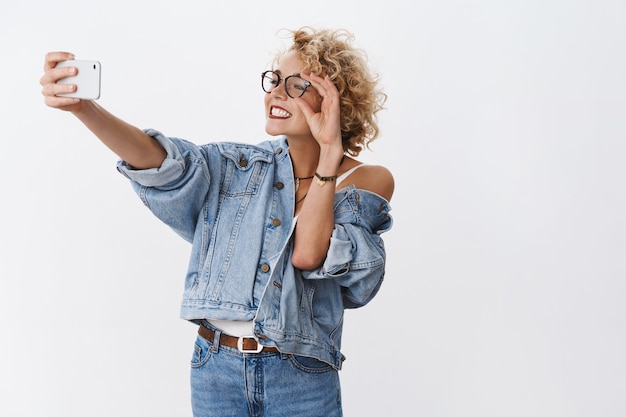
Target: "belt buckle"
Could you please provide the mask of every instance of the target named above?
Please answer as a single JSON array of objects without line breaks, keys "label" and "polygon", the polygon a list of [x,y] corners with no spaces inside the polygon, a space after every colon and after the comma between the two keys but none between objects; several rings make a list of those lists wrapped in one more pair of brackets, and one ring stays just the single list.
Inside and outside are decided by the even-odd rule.
[{"label": "belt buckle", "polygon": [[[256,338],[254,337],[239,337],[237,343],[237,347],[240,353],[259,353],[263,350],[264,346],[260,344]],[[256,344],[256,348],[254,349],[245,349],[244,346],[244,339],[250,339],[254,340]]]}]

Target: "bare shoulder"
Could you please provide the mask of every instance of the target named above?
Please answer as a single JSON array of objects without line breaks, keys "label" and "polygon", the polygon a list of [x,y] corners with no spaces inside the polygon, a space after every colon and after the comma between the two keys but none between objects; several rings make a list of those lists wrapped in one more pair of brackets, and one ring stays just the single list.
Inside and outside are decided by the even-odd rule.
[{"label": "bare shoulder", "polygon": [[377,194],[389,201],[391,201],[395,186],[394,178],[390,170],[383,166],[379,165],[362,165],[346,178],[339,186],[341,188],[351,185],[355,185],[355,187],[369,191]]}]

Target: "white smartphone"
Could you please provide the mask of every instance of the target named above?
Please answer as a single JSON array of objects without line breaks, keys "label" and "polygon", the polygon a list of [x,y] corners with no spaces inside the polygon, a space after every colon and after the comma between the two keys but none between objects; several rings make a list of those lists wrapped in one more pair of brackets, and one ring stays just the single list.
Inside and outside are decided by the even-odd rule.
[{"label": "white smartphone", "polygon": [[77,87],[75,92],[58,94],[57,96],[78,98],[88,100],[94,100],[100,98],[101,69],[101,65],[99,61],[77,60],[69,60],[56,63],[56,68],[65,67],[76,67],[78,71],[77,75],[64,78],[58,81],[58,84],[75,84]]}]

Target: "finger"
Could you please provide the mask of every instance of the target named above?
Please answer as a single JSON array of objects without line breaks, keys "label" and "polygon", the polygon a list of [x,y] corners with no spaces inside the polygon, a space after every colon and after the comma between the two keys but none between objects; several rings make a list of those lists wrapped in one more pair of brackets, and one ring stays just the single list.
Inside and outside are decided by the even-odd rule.
[{"label": "finger", "polygon": [[46,54],[45,58],[44,67],[44,71],[54,68],[58,62],[75,59],[75,55],[69,52],[59,51],[54,52],[50,52]]},{"label": "finger", "polygon": [[61,108],[70,106],[79,103],[80,99],[76,98],[51,96],[46,96],[44,102],[47,106],[55,108]]},{"label": "finger", "polygon": [[314,87],[323,98],[329,98],[329,95],[334,96],[338,96],[338,91],[335,85],[332,81],[328,76],[323,77],[323,78],[314,74],[310,74],[310,79]]},{"label": "finger", "polygon": [[315,113],[311,107],[304,99],[300,98],[295,98],[294,101],[304,115],[306,120],[309,120]]},{"label": "finger", "polygon": [[78,71],[76,67],[63,67],[61,68],[51,68],[45,71],[44,75],[40,79],[40,83],[43,87],[49,84],[56,84],[59,80],[76,75]]},{"label": "finger", "polygon": [[322,98],[326,96],[327,92],[326,86],[324,86],[322,78],[316,75],[311,73],[312,74],[307,74],[309,80],[314,88]]},{"label": "finger", "polygon": [[53,97],[59,94],[70,93],[76,91],[76,84],[66,84],[48,83],[44,83],[41,93],[45,96],[51,96]]}]

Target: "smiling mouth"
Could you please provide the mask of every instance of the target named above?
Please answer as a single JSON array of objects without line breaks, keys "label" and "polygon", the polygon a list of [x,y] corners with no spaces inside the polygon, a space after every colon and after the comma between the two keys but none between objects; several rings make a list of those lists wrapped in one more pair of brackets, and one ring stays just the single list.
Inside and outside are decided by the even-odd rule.
[{"label": "smiling mouth", "polygon": [[292,114],[285,110],[281,108],[272,106],[270,109],[270,117],[275,118],[279,118],[284,119],[288,118],[292,116]]}]

